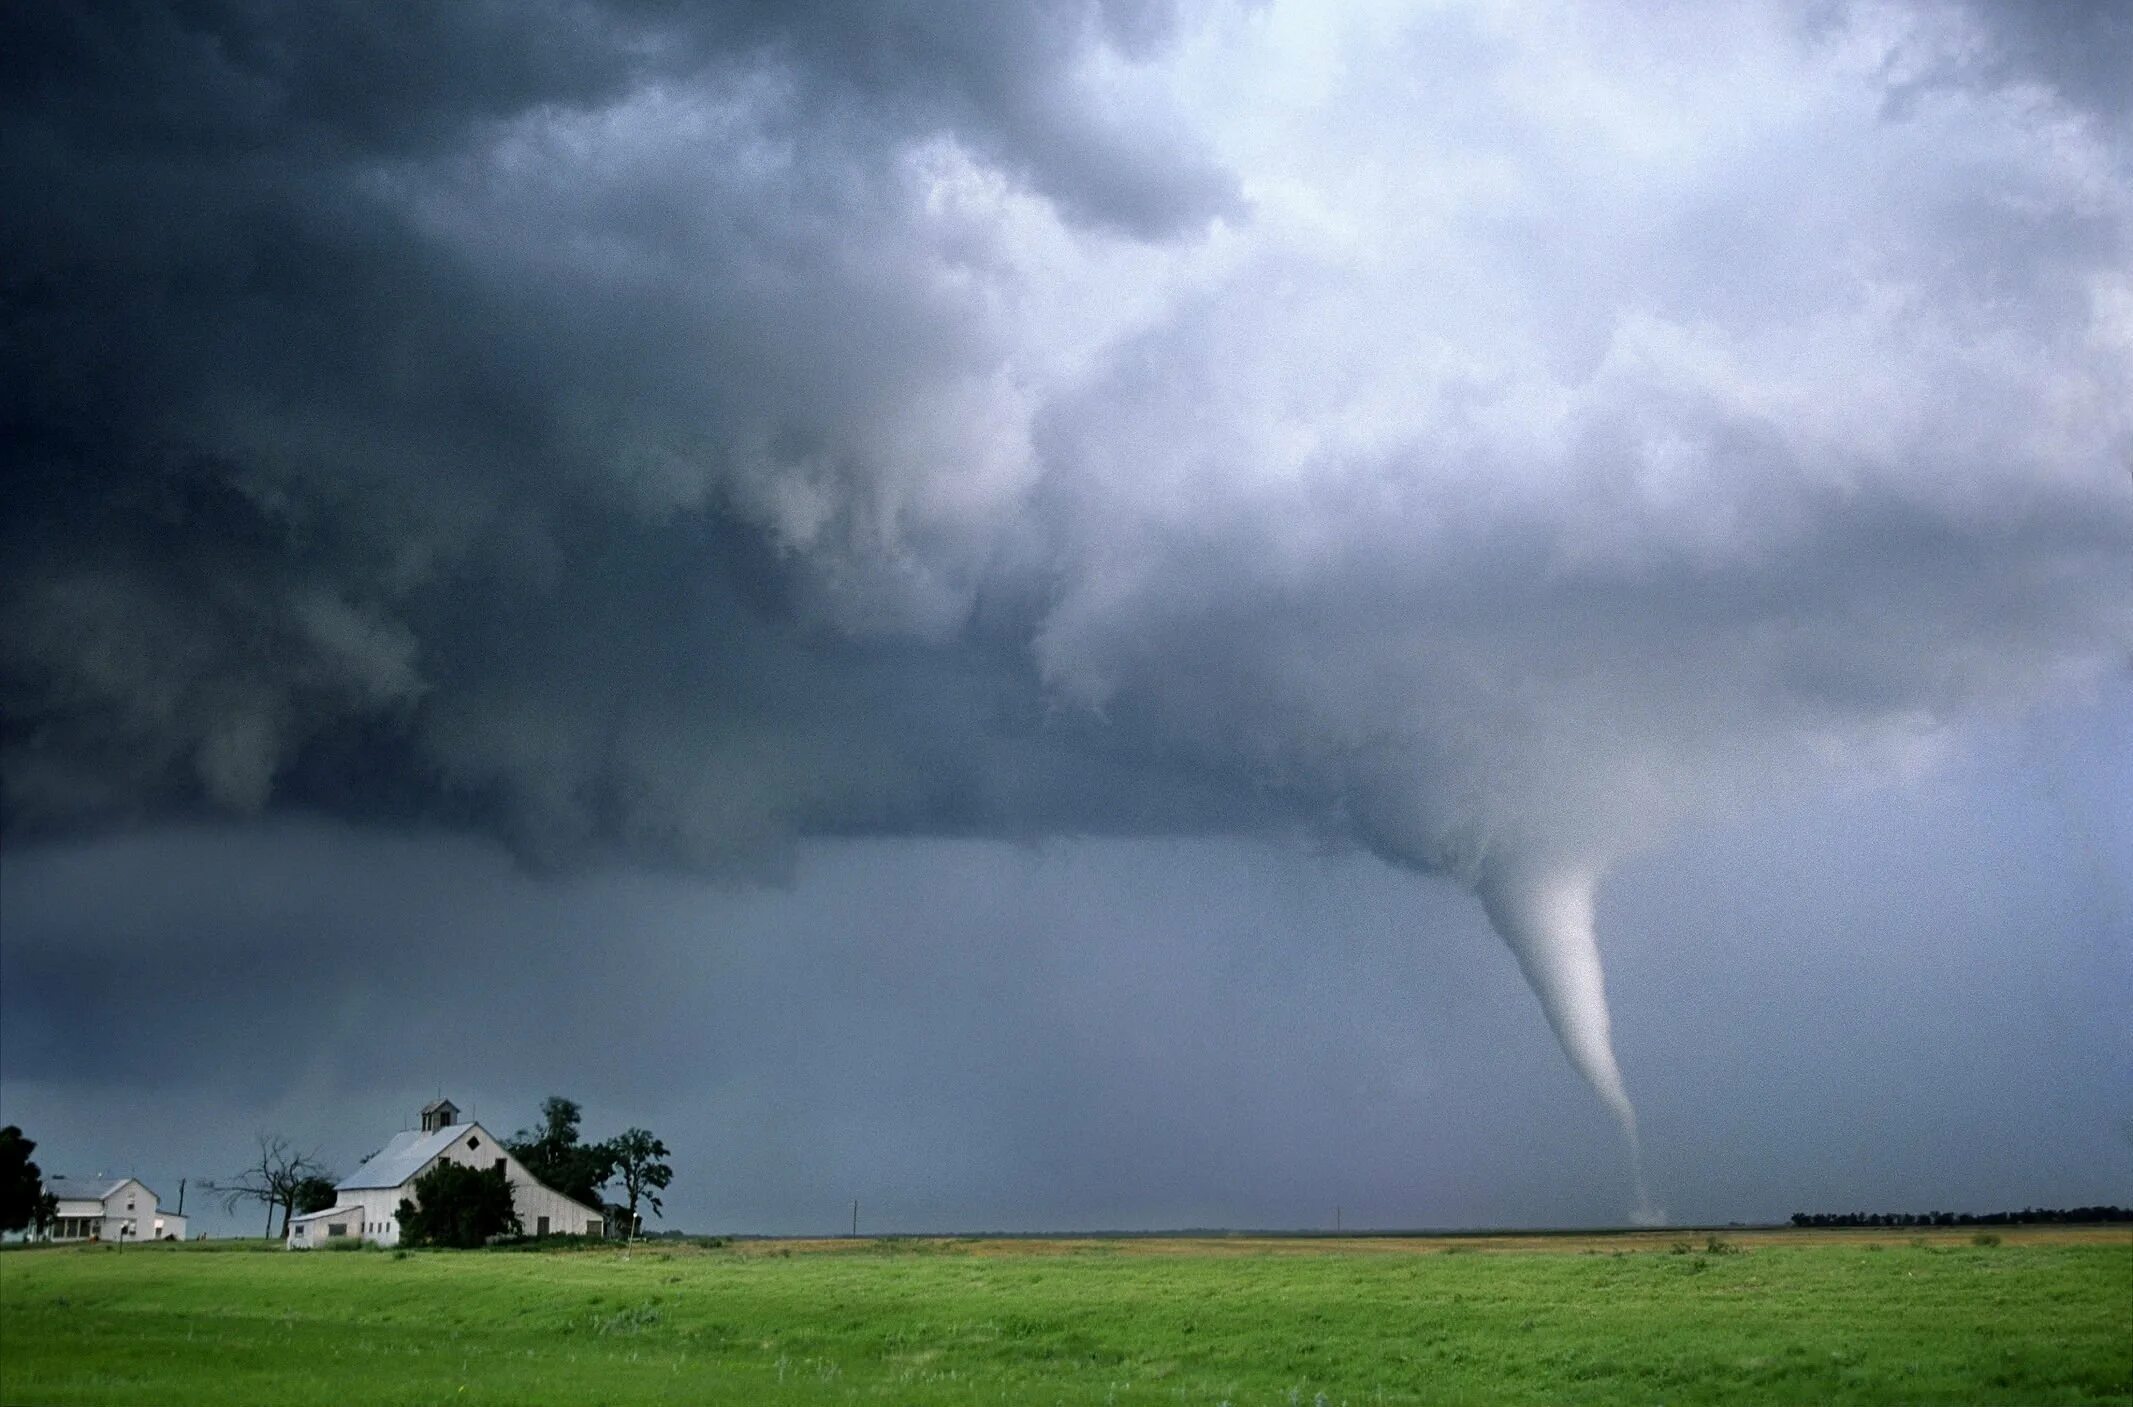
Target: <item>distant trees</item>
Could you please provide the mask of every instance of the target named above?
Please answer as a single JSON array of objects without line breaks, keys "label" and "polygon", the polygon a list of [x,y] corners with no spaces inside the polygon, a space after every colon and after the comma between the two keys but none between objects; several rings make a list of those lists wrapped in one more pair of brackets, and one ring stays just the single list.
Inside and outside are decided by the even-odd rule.
[{"label": "distant trees", "polygon": [[2089,1224],[2133,1221],[2133,1209],[2111,1206],[2087,1206],[2068,1209],[2045,1209],[2027,1208],[2019,1212],[2005,1211],[1980,1214],[1935,1211],[1923,1213],[1793,1213],[1790,1219],[1792,1226],[1806,1228],[1845,1227],[1909,1227],[1996,1226],[2022,1224]]},{"label": "distant trees", "polygon": [[663,1208],[658,1192],[669,1186],[673,1176],[671,1167],[663,1161],[669,1154],[667,1147],[646,1129],[632,1127],[606,1145],[612,1155],[615,1175],[621,1181],[626,1201],[625,1235],[633,1235],[638,1224],[639,1199],[648,1204],[656,1217]]},{"label": "distant trees", "polygon": [[396,1208],[403,1241],[409,1245],[477,1248],[499,1237],[519,1234],[521,1228],[507,1175],[501,1167],[476,1168],[441,1159],[414,1182],[414,1200],[402,1199]]},{"label": "distant trees", "polygon": [[226,1210],[233,1212],[242,1202],[256,1200],[266,1207],[266,1236],[274,1236],[273,1217],[278,1208],[282,1213],[282,1234],[286,1236],[290,1217],[298,1208],[299,1193],[308,1187],[315,1198],[317,1183],[324,1182],[327,1193],[326,1207],[332,1205],[333,1175],[314,1153],[298,1153],[286,1138],[278,1134],[257,1134],[258,1153],[254,1162],[227,1180],[205,1183],[207,1189],[222,1196]]},{"label": "distant trees", "polygon": [[56,1213],[56,1199],[44,1189],[41,1170],[30,1157],[37,1144],[24,1136],[17,1125],[0,1127],[0,1231],[44,1230]]}]

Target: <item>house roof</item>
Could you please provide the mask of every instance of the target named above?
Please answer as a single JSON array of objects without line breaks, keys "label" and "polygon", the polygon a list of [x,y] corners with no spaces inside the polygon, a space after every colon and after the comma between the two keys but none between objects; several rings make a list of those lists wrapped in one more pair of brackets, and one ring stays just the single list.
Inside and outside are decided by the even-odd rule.
[{"label": "house roof", "polygon": [[395,1135],[384,1148],[336,1185],[336,1191],[397,1188],[409,1181],[463,1134],[478,1129],[478,1124],[448,1125],[430,1132],[403,1131]]},{"label": "house roof", "polygon": [[44,1179],[44,1189],[58,1200],[83,1200],[101,1202],[135,1179],[129,1178],[88,1178],[55,1176]]}]

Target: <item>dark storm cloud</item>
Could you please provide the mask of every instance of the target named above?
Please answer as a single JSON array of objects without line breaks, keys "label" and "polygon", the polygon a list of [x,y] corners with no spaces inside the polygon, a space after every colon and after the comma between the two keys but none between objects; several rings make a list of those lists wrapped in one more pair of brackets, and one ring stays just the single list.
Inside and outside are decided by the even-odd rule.
[{"label": "dark storm cloud", "polygon": [[[933,234],[906,229],[912,188],[887,154],[937,129],[964,133],[1045,188],[1055,164],[1066,210],[1156,235],[1204,218],[1218,178],[1163,167],[1177,148],[1073,113],[1070,65],[1104,41],[1144,55],[1163,40],[1161,15],[1109,10],[878,12],[863,29],[795,6],[690,17],[653,7],[435,7],[392,19],[362,7],[236,7],[29,11],[15,16],[10,229],[9,820],[16,832],[194,804],[255,810],[273,798],[499,824],[535,858],[561,858],[597,837],[698,864],[775,845],[799,827],[1028,825],[1009,813],[1101,788],[1046,749],[975,771],[965,759],[992,734],[1025,732],[1041,708],[1029,669],[997,648],[958,655],[848,645],[835,622],[966,612],[971,563],[908,584],[841,567],[832,542],[810,573],[779,554],[793,541],[892,537],[895,505],[847,484],[884,415],[954,417],[963,379],[987,375],[981,310],[930,285]],[[588,165],[547,133],[574,113],[616,158]],[[1120,804],[1164,821],[1197,803],[1153,798],[1129,775]],[[956,430],[917,426],[909,454],[956,456]],[[654,110],[602,132],[603,109],[636,97]]]},{"label": "dark storm cloud", "polygon": [[733,8],[715,20],[721,41],[771,59],[788,58],[811,112],[919,133],[933,127],[953,130],[987,156],[1026,174],[1070,216],[1154,239],[1243,213],[1236,177],[1210,159],[1177,114],[1158,107],[1107,113],[1075,85],[1073,69],[1092,55],[1092,40],[1131,61],[1157,56],[1174,29],[1174,7],[1163,0],[1021,6],[909,2],[859,8],[831,3],[791,5],[770,1]]},{"label": "dark storm cloud", "polygon": [[1152,141],[1142,127],[1077,104],[1075,67],[1100,45],[1136,61],[1159,53],[1175,24],[1171,5],[1155,0],[1012,7],[919,0],[856,9],[838,4],[754,3],[701,7],[647,0],[562,0],[525,6],[484,0],[383,9],[344,2],[290,8],[245,0],[176,4],[124,0],[82,7],[38,7],[10,17],[11,41],[0,63],[12,113],[63,132],[84,156],[153,153],[302,164],[416,157],[465,143],[473,131],[535,111],[593,110],[655,83],[728,80],[757,70],[800,93],[806,118],[864,130],[880,144],[941,129],[966,134],[1080,215],[1149,236],[1176,232],[1239,208],[1235,179],[1212,164],[1182,129]]},{"label": "dark storm cloud", "polygon": [[[1591,928],[1600,876],[1689,815],[1727,815],[1834,777],[1887,775],[1960,752],[1971,729],[2110,678],[2132,640],[2133,193],[2126,136],[2081,58],[2011,10],[1933,6],[1625,10],[1621,15],[1093,5],[279,7],[204,3],[14,8],[0,52],[8,515],[0,532],[0,683],[9,843],[275,811],[498,838],[531,867],[779,872],[808,836],[1284,833],[1455,876],[1484,896],[1576,1063],[1627,1120]],[[61,984],[56,954],[10,948],[11,971],[41,990]]]},{"label": "dark storm cloud", "polygon": [[[1549,201],[1472,230],[1416,224],[1370,271],[1347,268],[1291,223],[1256,237],[1218,286],[1103,351],[1104,318],[1034,311],[1048,279],[1100,300],[1110,277],[1073,246],[1080,221],[1173,233],[1228,208],[1181,104],[1140,83],[1090,88],[1090,64],[1146,65],[1180,40],[1162,8],[738,7],[705,16],[658,6],[417,9],[389,24],[362,7],[34,10],[11,19],[10,442],[7,809],[17,834],[176,809],[302,804],[488,825],[544,861],[598,845],[704,865],[810,831],[1229,824],[1274,809],[1353,814],[1391,852],[1439,863],[1446,838],[1399,840],[1391,814],[1490,782],[1514,813],[1561,789],[1562,753],[1652,714],[1654,738],[1618,753],[1673,752],[1696,774],[1695,715],[1833,723],[1955,710],[2049,672],[2068,642],[2113,632],[2108,561],[2124,547],[2123,503],[2088,512],[2109,414],[2041,449],[1967,422],[2037,395],[2109,397],[2122,350],[2064,340],[2125,240],[2123,202],[1987,104],[1883,127],[1781,222],[1758,217],[1763,192],[1716,175],[1679,207],[1622,207],[1614,154],[1517,120],[1469,131],[1472,152],[1549,165]],[[1841,365],[1918,331],[1907,364],[1948,384],[1939,407],[1884,400],[1909,439],[1860,446],[1775,357]],[[1903,326],[1821,268],[1829,230],[1862,230],[1868,278],[1915,277],[1918,248],[1964,261]],[[1958,496],[1928,485],[1945,452],[1952,480],[2024,483],[2021,516],[1985,537]],[[1332,103],[1299,140],[1337,170],[1381,144]],[[1524,696],[1564,673],[1583,731],[1517,724],[1505,671]],[[2034,375],[1969,361],[1975,314],[2037,354]],[[2045,592],[2027,607],[1959,584],[2007,568]],[[1651,659],[1687,649],[1679,703],[1644,689]],[[1769,163],[1820,137],[1820,121],[1752,136]],[[2020,201],[1983,200],[1967,172],[1996,160]],[[1965,675],[1917,652],[1975,636]],[[1924,23],[1879,40],[1900,56],[1946,33]],[[1060,696],[1104,707],[1103,727],[1057,719]],[[1535,349],[1516,345],[1521,301],[1546,309]],[[1389,64],[1468,63],[1430,39]],[[1016,205],[1019,175],[1067,220]],[[1917,158],[1985,137],[1944,172]],[[1516,826],[1454,804],[1453,828]],[[1298,178],[1274,155],[1259,178],[1273,192]],[[1697,270],[1759,269],[1747,292]]]}]

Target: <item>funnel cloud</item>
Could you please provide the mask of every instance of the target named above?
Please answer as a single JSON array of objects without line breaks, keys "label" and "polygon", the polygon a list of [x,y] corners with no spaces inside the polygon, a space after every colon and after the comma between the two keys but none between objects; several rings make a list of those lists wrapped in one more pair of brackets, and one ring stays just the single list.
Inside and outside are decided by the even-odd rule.
[{"label": "funnel cloud", "polygon": [[1638,1217],[1649,1220],[1663,1219],[1651,1206],[1644,1180],[1636,1116],[1616,1060],[1594,916],[1596,873],[1519,855],[1485,870],[1476,890],[1492,925],[1510,948],[1572,1065],[1601,1099],[1620,1126],[1636,1170]]},{"label": "funnel cloud", "polygon": [[[2122,719],[2133,607],[2133,122],[2103,58],[2126,47],[2122,6],[1854,3],[1726,7],[1078,3],[986,11],[912,0],[855,17],[837,5],[442,4],[385,22],[362,5],[17,7],[0,22],[0,293],[9,511],[0,527],[0,811],[12,857],[297,829],[491,847],[556,892],[617,872],[795,894],[839,846],[987,844],[1233,843],[1448,878],[1475,895],[1576,1070],[1623,1130],[1646,1211],[1638,1124],[1601,960],[1610,878],[1705,833],[1961,769],[2041,716]],[[923,967],[928,938],[896,932],[880,948]],[[12,981],[16,1016],[57,996]],[[38,972],[54,928],[10,958]],[[1431,928],[1416,960],[1457,963]]]}]

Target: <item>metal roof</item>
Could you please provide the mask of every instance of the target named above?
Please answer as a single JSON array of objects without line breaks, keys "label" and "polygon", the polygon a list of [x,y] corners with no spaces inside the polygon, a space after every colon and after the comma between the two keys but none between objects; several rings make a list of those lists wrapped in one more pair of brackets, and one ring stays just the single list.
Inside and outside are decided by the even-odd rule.
[{"label": "metal roof", "polygon": [[337,1191],[396,1188],[408,1182],[462,1135],[479,1129],[475,1124],[458,1124],[444,1127],[431,1132],[403,1131],[395,1135],[384,1148],[336,1185]]},{"label": "metal roof", "polygon": [[56,1176],[44,1179],[43,1188],[58,1200],[82,1200],[102,1202],[135,1178],[89,1178]]}]

